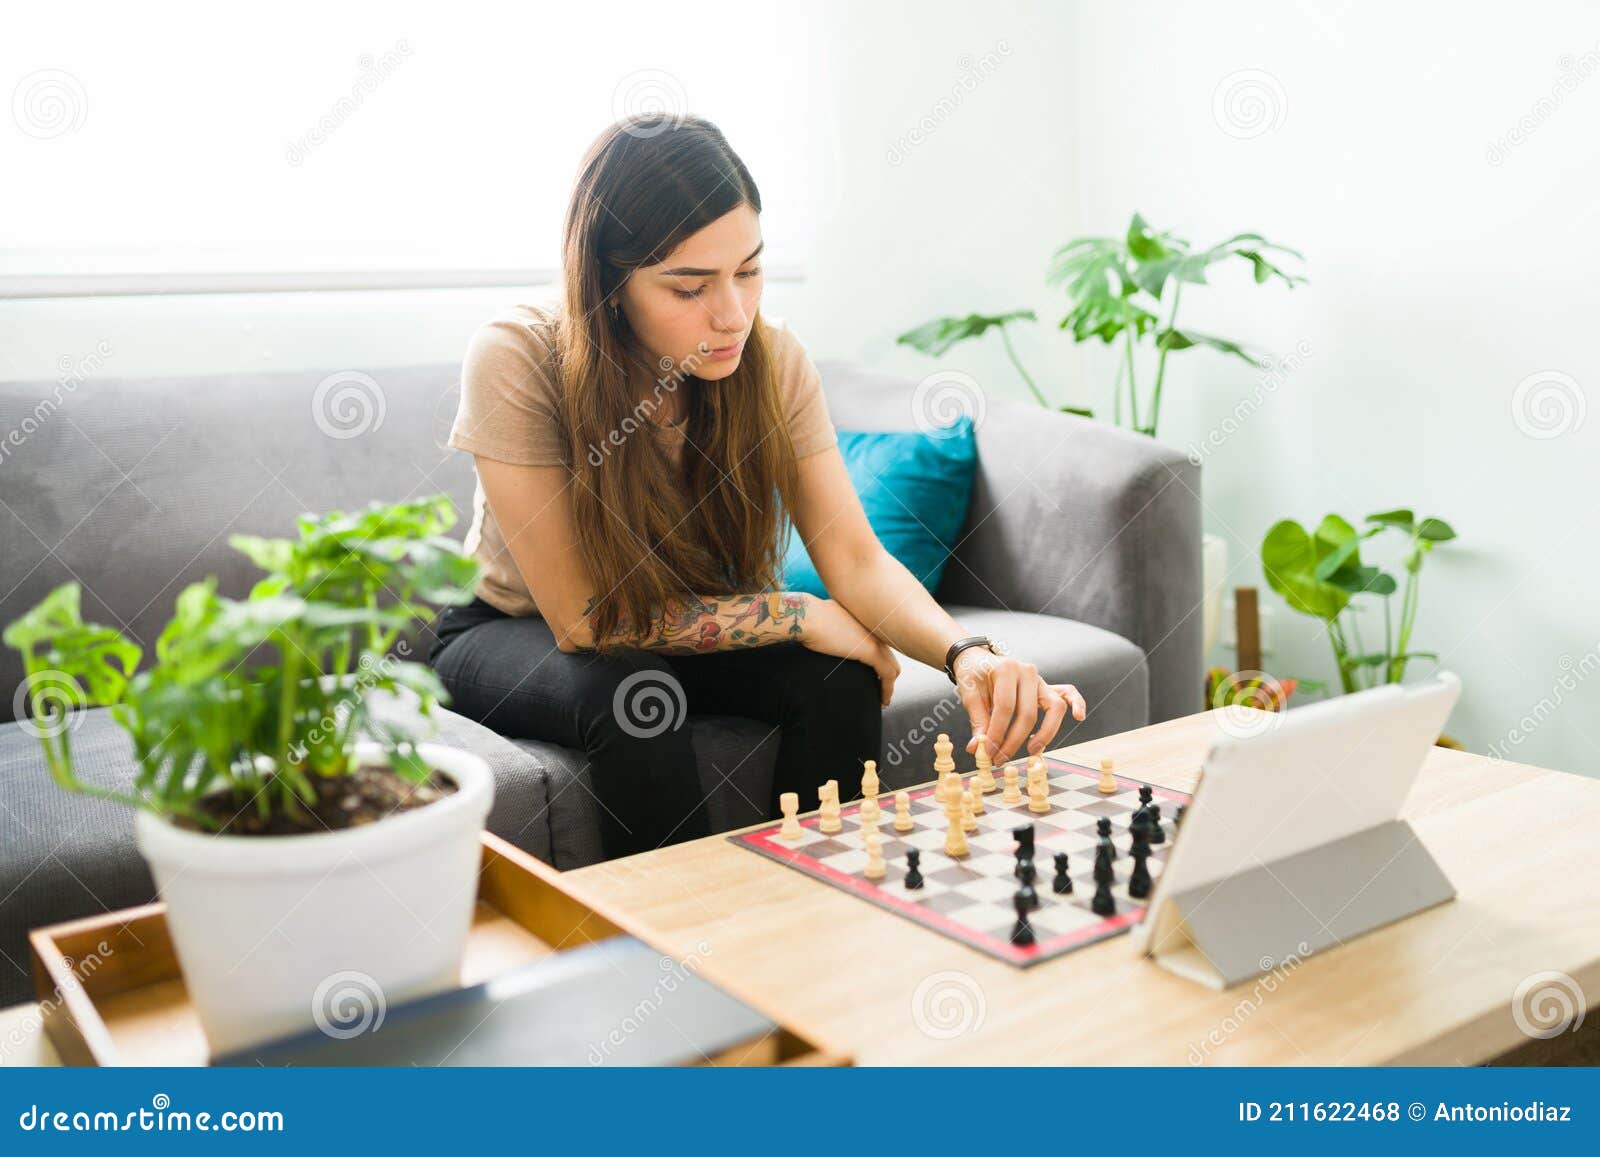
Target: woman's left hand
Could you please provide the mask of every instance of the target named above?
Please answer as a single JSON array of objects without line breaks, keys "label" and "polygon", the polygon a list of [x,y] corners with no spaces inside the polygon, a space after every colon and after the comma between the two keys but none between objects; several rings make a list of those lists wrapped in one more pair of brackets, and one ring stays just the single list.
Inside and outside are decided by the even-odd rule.
[{"label": "woman's left hand", "polygon": [[1086,706],[1083,697],[1072,684],[1052,685],[1043,681],[1035,665],[1011,656],[1000,656],[976,647],[963,650],[957,657],[955,669],[959,695],[971,719],[973,737],[965,747],[968,754],[975,753],[979,740],[986,737],[991,760],[997,765],[1009,761],[1027,739],[1028,754],[1041,754],[1053,739],[1069,708],[1075,721],[1085,720]]}]

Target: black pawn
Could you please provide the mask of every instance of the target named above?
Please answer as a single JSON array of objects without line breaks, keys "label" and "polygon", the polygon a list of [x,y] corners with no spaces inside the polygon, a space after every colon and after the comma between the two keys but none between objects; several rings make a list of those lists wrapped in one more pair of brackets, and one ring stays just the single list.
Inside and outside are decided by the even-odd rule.
[{"label": "black pawn", "polygon": [[1144,842],[1147,846],[1152,838],[1153,821],[1147,811],[1141,809],[1135,816],[1130,832],[1134,843]]},{"label": "black pawn", "polygon": [[1036,896],[1028,895],[1034,890],[1025,884],[1014,896],[1013,904],[1016,915],[1016,923],[1011,934],[1011,942],[1019,946],[1032,946],[1037,942],[1028,915],[1036,901]]},{"label": "black pawn", "polygon": [[1099,873],[1103,864],[1105,872],[1110,880],[1115,881],[1115,872],[1113,866],[1115,852],[1110,840],[1106,837],[1098,840],[1095,849],[1094,868],[1095,874]]},{"label": "black pawn", "polygon": [[1110,851],[1110,859],[1115,860],[1118,856],[1112,840],[1112,823],[1108,817],[1102,817],[1097,820],[1096,828],[1098,837],[1106,844]]},{"label": "black pawn", "polygon": [[1187,805],[1179,805],[1174,815],[1174,826],[1175,832],[1181,825],[1185,815]]},{"label": "black pawn", "polygon": [[1071,894],[1073,890],[1073,883],[1068,873],[1068,854],[1064,852],[1058,852],[1054,854],[1055,874],[1052,884],[1053,890],[1056,894]]},{"label": "black pawn", "polygon": [[1036,876],[1036,869],[1033,861],[1029,859],[1022,862],[1024,866],[1024,870],[1020,878],[1021,886],[1032,898],[1032,910],[1037,910],[1042,904],[1038,897],[1035,886]]},{"label": "black pawn", "polygon": [[1141,807],[1147,807],[1152,803],[1153,797],[1153,790],[1150,785],[1147,784],[1139,786],[1138,795]]},{"label": "black pawn", "polygon": [[1147,860],[1150,854],[1150,843],[1142,834],[1135,836],[1131,851],[1135,866],[1129,878],[1128,885],[1129,896],[1136,899],[1145,899],[1150,895],[1152,881],[1147,866]]},{"label": "black pawn", "polygon": [[1014,866],[1014,877],[1019,880],[1023,879],[1025,873],[1033,871],[1033,861],[1030,856],[1022,855],[1019,850]]},{"label": "black pawn", "polygon": [[1150,839],[1151,844],[1163,844],[1167,838],[1161,826],[1161,809],[1159,804],[1151,804],[1147,810],[1151,826]]},{"label": "black pawn", "polygon": [[907,871],[904,880],[904,884],[907,889],[914,890],[921,889],[924,884],[924,878],[920,871],[920,850],[913,848],[906,853]]},{"label": "black pawn", "polygon": [[1116,906],[1111,891],[1111,883],[1114,878],[1110,863],[1097,856],[1094,872],[1096,889],[1091,901],[1091,909],[1096,915],[1107,916],[1115,914]]}]

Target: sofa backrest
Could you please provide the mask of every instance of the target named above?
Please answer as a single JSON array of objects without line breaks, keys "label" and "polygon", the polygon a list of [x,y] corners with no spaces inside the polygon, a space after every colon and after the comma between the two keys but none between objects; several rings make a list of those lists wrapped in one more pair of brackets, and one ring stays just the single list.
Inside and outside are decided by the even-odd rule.
[{"label": "sofa backrest", "polygon": [[[178,592],[190,582],[216,574],[222,594],[243,598],[260,572],[228,543],[229,534],[291,535],[300,514],[446,492],[457,502],[459,539],[470,524],[474,479],[471,458],[444,445],[459,401],[459,364],[444,363],[375,370],[250,373],[176,378],[89,378],[0,384],[0,625],[11,622],[63,581],[80,582],[85,619],[118,626],[149,649],[169,618]],[[819,364],[835,425],[853,429],[913,429],[910,382],[841,362]],[[21,656],[0,646],[0,721],[10,721],[21,708]]]}]

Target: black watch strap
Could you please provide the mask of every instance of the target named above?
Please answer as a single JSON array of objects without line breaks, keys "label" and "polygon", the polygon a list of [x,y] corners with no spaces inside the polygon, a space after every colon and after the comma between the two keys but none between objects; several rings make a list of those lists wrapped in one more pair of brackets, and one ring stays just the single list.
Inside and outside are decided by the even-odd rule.
[{"label": "black watch strap", "polygon": [[943,668],[947,676],[954,685],[957,681],[954,671],[954,663],[961,652],[971,647],[986,646],[995,654],[999,654],[990,638],[986,636],[972,636],[955,641],[947,650]]}]

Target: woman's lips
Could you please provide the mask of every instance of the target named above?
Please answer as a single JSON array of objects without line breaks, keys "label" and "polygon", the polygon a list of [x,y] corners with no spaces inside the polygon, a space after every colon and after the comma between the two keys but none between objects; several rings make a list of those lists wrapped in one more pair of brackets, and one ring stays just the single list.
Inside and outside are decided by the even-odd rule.
[{"label": "woman's lips", "polygon": [[711,349],[708,356],[715,360],[730,360],[737,357],[742,349],[742,341],[724,347]]}]

